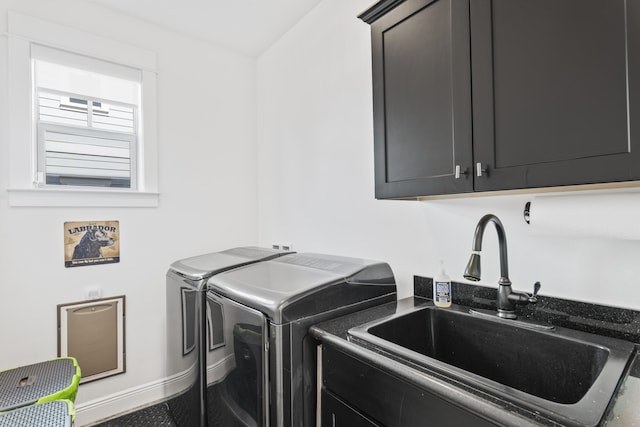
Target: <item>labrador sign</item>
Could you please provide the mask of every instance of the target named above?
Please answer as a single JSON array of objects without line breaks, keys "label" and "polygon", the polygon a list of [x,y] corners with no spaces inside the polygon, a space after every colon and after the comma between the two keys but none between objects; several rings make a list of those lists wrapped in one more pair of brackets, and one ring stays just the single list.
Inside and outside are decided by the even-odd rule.
[{"label": "labrador sign", "polygon": [[119,221],[92,221],[88,222],[64,222],[64,241],[65,267],[73,267],[111,263],[116,263],[120,261],[119,234]]}]

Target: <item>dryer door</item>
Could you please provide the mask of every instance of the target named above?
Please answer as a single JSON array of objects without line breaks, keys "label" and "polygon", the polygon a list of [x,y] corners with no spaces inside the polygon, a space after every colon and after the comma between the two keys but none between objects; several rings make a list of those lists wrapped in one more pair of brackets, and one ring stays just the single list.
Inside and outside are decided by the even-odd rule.
[{"label": "dryer door", "polygon": [[207,410],[209,426],[247,425],[267,426],[269,417],[268,372],[268,327],[266,317],[260,312],[209,291],[207,295],[209,311],[208,321],[212,332],[208,334],[207,379]]}]

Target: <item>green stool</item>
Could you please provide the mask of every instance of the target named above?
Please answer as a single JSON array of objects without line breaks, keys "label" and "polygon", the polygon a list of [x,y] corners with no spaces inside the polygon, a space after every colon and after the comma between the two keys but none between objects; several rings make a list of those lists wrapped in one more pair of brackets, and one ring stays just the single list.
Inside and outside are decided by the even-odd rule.
[{"label": "green stool", "polygon": [[45,402],[41,404],[31,405],[23,407],[4,413],[0,413],[0,426],[5,427],[24,427],[28,426],[47,427],[72,427],[75,416],[75,410],[73,404],[70,400],[56,400]]},{"label": "green stool", "polygon": [[0,413],[29,405],[64,399],[74,402],[81,376],[80,368],[75,358],[71,357],[64,357],[45,362],[37,363],[0,372]]}]

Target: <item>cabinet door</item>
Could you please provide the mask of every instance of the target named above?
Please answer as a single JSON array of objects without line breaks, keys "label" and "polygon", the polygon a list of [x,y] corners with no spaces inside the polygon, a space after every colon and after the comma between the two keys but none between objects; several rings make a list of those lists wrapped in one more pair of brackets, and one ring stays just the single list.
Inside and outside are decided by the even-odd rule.
[{"label": "cabinet door", "polygon": [[474,178],[476,191],[621,181],[640,179],[640,131],[638,119],[640,112],[640,62],[640,2],[633,0],[472,0],[470,8],[473,89],[474,161],[488,171]]},{"label": "cabinet door", "polygon": [[[474,190],[471,174],[471,127],[469,33],[469,0],[406,0],[372,24],[372,44],[374,111],[375,179],[377,198],[401,198],[435,194],[458,193]],[[456,166],[460,167],[462,174],[456,179]]]},{"label": "cabinet door", "polygon": [[322,410],[321,415],[321,427],[376,427],[378,425],[332,394],[323,389],[321,393],[322,402],[321,406]]},{"label": "cabinet door", "polygon": [[[363,422],[374,419],[376,424],[387,426],[420,426],[427,425],[431,427],[467,426],[480,427],[496,427],[495,423],[450,402],[436,394],[425,390],[378,367],[374,366],[331,345],[323,344],[322,357],[322,378],[324,390],[329,392],[348,404],[347,408],[354,408],[355,412],[351,412],[353,419]],[[322,407],[322,427],[331,426],[331,421],[325,418],[333,413]],[[359,420],[355,415],[362,414],[366,418]],[[345,417],[347,411],[339,412]]]}]

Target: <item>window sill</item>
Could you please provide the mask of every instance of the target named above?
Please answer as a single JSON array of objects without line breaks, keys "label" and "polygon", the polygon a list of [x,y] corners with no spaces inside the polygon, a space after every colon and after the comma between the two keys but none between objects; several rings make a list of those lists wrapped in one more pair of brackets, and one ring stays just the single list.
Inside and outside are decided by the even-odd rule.
[{"label": "window sill", "polygon": [[29,189],[8,189],[9,195],[9,206],[16,207],[145,207],[157,207],[159,200],[159,193],[149,192],[141,192],[122,190],[72,189],[52,189],[33,188]]}]

